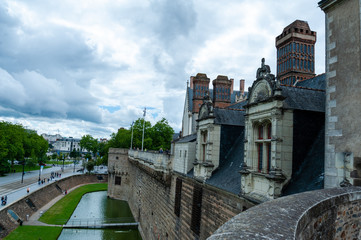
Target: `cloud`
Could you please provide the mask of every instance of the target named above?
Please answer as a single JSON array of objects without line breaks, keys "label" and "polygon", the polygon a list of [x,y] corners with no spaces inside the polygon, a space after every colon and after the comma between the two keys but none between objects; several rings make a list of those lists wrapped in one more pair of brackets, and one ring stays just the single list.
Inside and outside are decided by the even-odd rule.
[{"label": "cloud", "polygon": [[101,0],[80,0],[75,3],[71,0],[57,1],[42,1],[4,0],[0,4],[0,118],[21,122],[41,132],[56,133],[58,128],[61,134],[77,137],[88,133],[98,137],[108,136],[120,127],[129,127],[132,121],[142,116],[142,110],[146,107],[150,109],[146,119],[154,123],[164,117],[168,120],[177,133],[181,128],[186,82],[191,76],[203,71],[212,79],[221,74],[235,79],[235,89],[239,88],[239,79],[246,79],[246,87],[250,86],[255,78],[255,73],[263,56],[274,74],[276,62],[275,37],[282,32],[283,28],[296,19],[307,20],[312,30],[317,31],[318,42],[316,46],[316,73],[324,73],[324,15],[313,0],[293,1],[230,0],[226,2],[221,1],[141,0],[121,0],[117,1]]}]

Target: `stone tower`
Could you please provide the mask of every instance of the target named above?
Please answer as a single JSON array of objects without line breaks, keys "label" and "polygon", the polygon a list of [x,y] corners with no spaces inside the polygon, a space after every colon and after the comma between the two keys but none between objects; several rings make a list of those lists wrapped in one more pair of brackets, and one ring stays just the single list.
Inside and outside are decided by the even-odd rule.
[{"label": "stone tower", "polygon": [[283,33],[276,37],[277,59],[277,79],[279,79],[281,83],[291,85],[298,81],[300,81],[311,78],[315,76],[314,59],[315,59],[314,50],[316,39],[316,32],[312,31],[306,21],[297,20],[284,28]]},{"label": "stone tower", "polygon": [[216,79],[212,81],[213,87],[213,97],[214,107],[217,108],[224,108],[229,106],[231,102],[231,95],[233,87],[232,86],[232,80],[229,80],[227,76],[224,76],[218,75]]},{"label": "stone tower", "polygon": [[191,88],[193,88],[193,99],[192,97],[193,103],[193,107],[192,112],[194,113],[198,113],[200,107],[203,102],[203,99],[206,95],[207,93],[209,96],[209,84],[210,80],[207,76],[207,75],[202,73],[198,73],[196,76],[191,78]]},{"label": "stone tower", "polygon": [[325,22],[326,26],[326,79],[327,83],[326,98],[325,157],[325,188],[329,188],[352,185],[357,186],[361,186],[361,139],[360,135],[361,129],[360,118],[361,120],[361,109],[360,105],[361,97],[360,93],[361,75],[361,22],[360,18],[361,14],[361,2],[358,0],[324,0],[319,2],[319,6],[326,14]]}]

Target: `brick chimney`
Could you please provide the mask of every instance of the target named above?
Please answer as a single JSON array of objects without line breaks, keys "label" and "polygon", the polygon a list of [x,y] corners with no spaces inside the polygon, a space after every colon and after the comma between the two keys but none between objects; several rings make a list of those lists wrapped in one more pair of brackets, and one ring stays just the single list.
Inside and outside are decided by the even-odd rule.
[{"label": "brick chimney", "polygon": [[242,79],[240,81],[240,92],[242,96],[244,93],[244,87],[245,81],[246,80]]},{"label": "brick chimney", "polygon": [[198,73],[195,77],[191,77],[191,85],[193,88],[193,107],[192,112],[194,113],[198,113],[200,107],[203,102],[203,100],[207,93],[208,95],[209,93],[209,84],[210,80],[207,76],[207,75],[202,73]]},{"label": "brick chimney", "polygon": [[226,76],[218,75],[216,79],[212,81],[213,87],[213,99],[214,107],[219,108],[224,108],[230,105],[231,99],[231,89],[232,81],[227,78],[229,77]]},{"label": "brick chimney", "polygon": [[234,79],[232,78],[230,79],[231,83],[231,94],[233,94],[234,88]]}]

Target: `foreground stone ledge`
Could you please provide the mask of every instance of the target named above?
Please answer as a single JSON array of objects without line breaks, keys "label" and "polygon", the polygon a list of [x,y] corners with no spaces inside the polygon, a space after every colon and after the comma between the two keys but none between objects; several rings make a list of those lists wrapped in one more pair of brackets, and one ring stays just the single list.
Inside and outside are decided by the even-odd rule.
[{"label": "foreground stone ledge", "polygon": [[332,239],[345,236],[357,239],[359,235],[361,226],[357,219],[352,219],[361,216],[361,187],[350,187],[348,188],[340,188],[326,189],[302,193],[284,197],[261,204],[250,209],[236,216],[222,226],[208,238],[209,240],[228,239]]}]

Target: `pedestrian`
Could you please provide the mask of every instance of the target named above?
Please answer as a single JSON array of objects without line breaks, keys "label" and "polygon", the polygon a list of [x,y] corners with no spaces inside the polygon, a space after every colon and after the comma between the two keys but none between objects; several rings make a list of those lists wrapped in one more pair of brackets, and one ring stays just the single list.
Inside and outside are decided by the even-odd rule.
[{"label": "pedestrian", "polygon": [[27,189],[27,194],[29,194],[30,190],[29,186]]}]

